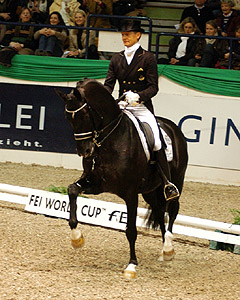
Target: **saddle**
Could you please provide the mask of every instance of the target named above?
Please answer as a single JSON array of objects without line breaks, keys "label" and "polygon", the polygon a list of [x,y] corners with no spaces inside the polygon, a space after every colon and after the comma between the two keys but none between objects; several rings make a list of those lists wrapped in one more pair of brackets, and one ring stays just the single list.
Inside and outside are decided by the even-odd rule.
[{"label": "saddle", "polygon": [[[136,128],[143,146],[144,151],[146,155],[148,161],[155,161],[153,148],[154,146],[154,136],[151,127],[146,123],[140,122],[132,113],[127,110],[123,110],[123,111],[132,121]],[[173,158],[172,144],[171,140],[164,130],[160,127],[160,125],[158,122],[160,133],[160,137],[163,147],[164,147],[168,162],[169,160],[170,162]]]},{"label": "saddle", "polygon": [[140,129],[141,129],[145,136],[149,151],[150,151],[151,155],[152,158],[152,154],[154,145],[154,136],[151,128],[148,123],[144,122],[142,122],[138,119],[136,118],[139,124]]},{"label": "saddle", "polygon": [[[139,126],[143,133],[146,139],[147,144],[150,154],[150,162],[155,161],[155,154],[153,150],[154,144],[154,136],[151,128],[148,123],[142,122],[136,118],[139,124]],[[161,127],[161,123],[159,121],[158,123],[159,131],[160,135],[160,139],[162,143],[162,147],[164,148],[166,154],[167,160],[167,161],[171,161],[173,158],[172,142],[170,138],[167,134]]]}]

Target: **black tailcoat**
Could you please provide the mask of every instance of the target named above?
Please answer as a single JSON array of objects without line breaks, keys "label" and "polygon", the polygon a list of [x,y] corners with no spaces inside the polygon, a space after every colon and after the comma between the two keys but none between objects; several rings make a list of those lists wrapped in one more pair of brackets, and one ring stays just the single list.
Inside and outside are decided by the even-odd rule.
[{"label": "black tailcoat", "polygon": [[157,64],[154,55],[150,52],[143,49],[139,47],[134,56],[129,66],[128,64],[123,51],[114,55],[110,62],[109,68],[106,79],[104,84],[107,89],[112,93],[117,79],[119,83],[119,97],[125,92],[130,90],[139,94],[140,98],[140,102],[143,103],[153,114],[153,107],[152,103],[151,98],[157,94],[158,90],[158,77]]}]

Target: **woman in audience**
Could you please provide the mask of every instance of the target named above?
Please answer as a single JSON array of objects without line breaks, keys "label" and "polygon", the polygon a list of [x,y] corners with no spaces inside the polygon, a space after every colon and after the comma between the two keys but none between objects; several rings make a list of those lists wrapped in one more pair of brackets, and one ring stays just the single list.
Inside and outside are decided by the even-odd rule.
[{"label": "woman in audience", "polygon": [[[231,67],[235,70],[240,70],[240,29],[240,25],[238,25],[235,31],[235,37],[239,39],[239,40],[235,40],[233,41],[232,50],[232,65]],[[229,49],[225,54],[223,58],[219,60],[217,67],[224,68],[228,68],[230,55]]]},{"label": "woman in audience", "polygon": [[199,34],[199,30],[193,18],[189,17],[187,17],[180,23],[180,27],[179,28],[178,33],[188,34],[192,34],[193,36],[194,37],[189,37],[175,36],[169,41],[169,48],[168,55],[169,59],[164,59],[164,58],[159,60],[158,63],[162,64],[181,65],[188,65],[190,58],[194,58],[194,54],[196,46],[196,39],[194,36],[194,33]]},{"label": "woman in audience", "polygon": [[77,10],[80,9],[81,4],[76,0],[54,0],[49,9],[50,14],[53,12],[59,12],[61,15],[64,21],[65,25],[69,25],[74,26],[74,15]]},{"label": "woman in audience", "polygon": [[240,25],[240,16],[233,8],[234,4],[232,0],[221,0],[221,11],[218,16],[216,20],[217,22],[217,24],[221,31],[222,32],[221,35],[224,36],[234,37],[236,27],[239,25]]},{"label": "woman in audience", "polygon": [[[86,13],[82,10],[80,10],[75,13],[74,19],[75,21],[75,26],[79,26],[79,29],[72,29],[70,32],[69,51],[66,52],[64,56],[69,57],[81,58],[85,58],[86,46],[86,31],[81,28],[85,25],[86,19]],[[97,48],[95,42],[95,33],[94,31],[90,31],[89,38],[88,57],[86,58],[93,59],[99,59],[99,54],[98,56]]]},{"label": "woman in audience", "polygon": [[[38,48],[35,53],[36,55],[47,56],[54,56],[59,57],[63,56],[64,44],[67,38],[67,30],[63,28],[59,28],[49,27],[45,27],[35,32],[34,36],[35,40],[39,40],[39,44]],[[52,12],[49,16],[48,21],[47,23],[54,26],[59,25],[65,25],[60,13],[56,12]]]},{"label": "woman in audience", "polygon": [[[187,64],[191,66],[208,67],[214,67],[220,57],[222,57],[223,58],[225,53],[228,52],[229,45],[227,40],[217,39],[203,38],[199,38],[197,42],[194,58],[190,59],[189,64]],[[205,35],[212,36],[217,36],[219,35],[218,31],[218,27],[216,22],[215,20],[211,20],[206,22],[205,33]]]}]

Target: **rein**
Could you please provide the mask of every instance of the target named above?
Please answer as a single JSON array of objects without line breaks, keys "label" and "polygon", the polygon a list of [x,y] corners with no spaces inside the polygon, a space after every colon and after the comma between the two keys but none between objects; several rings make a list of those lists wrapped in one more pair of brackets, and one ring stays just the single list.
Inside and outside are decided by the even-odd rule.
[{"label": "rein", "polygon": [[[79,141],[88,139],[92,138],[93,142],[97,147],[101,147],[103,142],[111,135],[121,122],[123,115],[123,111],[121,111],[121,112],[117,117],[117,118],[112,121],[100,130],[96,130],[88,132],[82,133],[74,133],[74,137],[76,141]],[[80,111],[86,106],[87,106],[87,103],[84,103],[81,107],[73,111],[68,110],[65,106],[65,111],[72,114],[72,118],[74,119],[75,118],[75,114]],[[107,135],[103,137],[101,141],[98,141],[99,136],[115,122],[117,121],[117,123]]]},{"label": "rein", "polygon": [[[113,131],[117,128],[121,121],[123,116],[123,111],[121,111],[121,112],[118,116],[117,118],[112,121],[99,131],[94,130],[94,134],[93,139],[94,144],[98,147],[101,147],[102,143],[110,136]],[[104,137],[103,137],[101,141],[99,143],[97,140],[100,134],[115,122],[117,120],[118,120],[117,123],[109,133]]]}]

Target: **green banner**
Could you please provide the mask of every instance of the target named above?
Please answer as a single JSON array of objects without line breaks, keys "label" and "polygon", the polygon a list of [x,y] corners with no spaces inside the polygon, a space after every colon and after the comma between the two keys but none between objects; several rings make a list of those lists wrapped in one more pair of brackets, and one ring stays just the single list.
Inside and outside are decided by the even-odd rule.
[{"label": "green banner", "polygon": [[[93,78],[98,79],[107,77],[106,76],[109,64],[109,60],[92,60],[50,57],[34,56],[22,55],[16,55],[12,61],[12,68],[4,67],[0,65],[0,76],[23,80],[46,82],[64,82],[77,81],[83,78]],[[162,65],[158,65],[159,76],[163,76],[174,82],[186,87],[196,90],[208,93],[222,95],[240,97],[240,71],[209,68],[189,67],[182,66]]]}]

